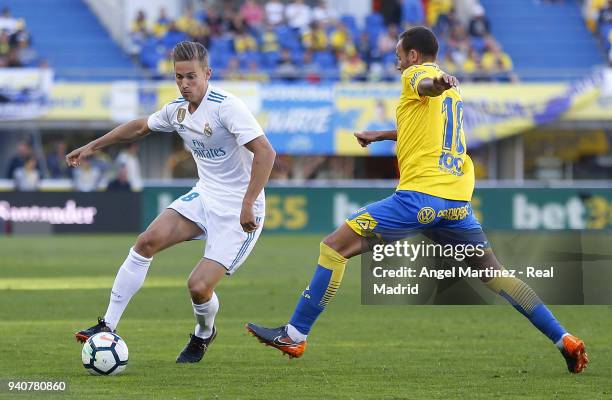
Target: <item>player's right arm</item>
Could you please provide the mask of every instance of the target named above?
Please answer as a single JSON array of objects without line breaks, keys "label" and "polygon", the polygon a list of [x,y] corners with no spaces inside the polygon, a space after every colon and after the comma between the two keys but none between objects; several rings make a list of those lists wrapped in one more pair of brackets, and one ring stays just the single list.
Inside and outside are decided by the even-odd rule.
[{"label": "player's right arm", "polygon": [[389,130],[387,131],[369,131],[355,132],[354,134],[359,144],[363,147],[367,147],[370,143],[378,141],[388,140],[397,141],[397,130]]},{"label": "player's right arm", "polygon": [[112,144],[130,142],[137,140],[145,136],[151,132],[147,122],[147,118],[142,118],[125,123],[120,125],[101,137],[96,139],[81,147],[70,152],[66,157],[67,164],[72,167],[76,167],[80,165],[80,161],[90,156],[96,152]]},{"label": "player's right arm", "polygon": [[443,74],[437,77],[429,78],[425,78],[420,81],[417,86],[418,90],[418,94],[421,96],[436,97],[440,95],[445,91],[453,87],[458,87],[458,79],[451,75]]}]

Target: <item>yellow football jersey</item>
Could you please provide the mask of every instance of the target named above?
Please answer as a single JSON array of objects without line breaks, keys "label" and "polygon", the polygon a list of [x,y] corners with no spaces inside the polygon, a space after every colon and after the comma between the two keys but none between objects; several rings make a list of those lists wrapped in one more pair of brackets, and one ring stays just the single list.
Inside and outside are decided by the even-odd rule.
[{"label": "yellow football jersey", "polygon": [[474,170],[472,161],[468,155],[462,126],[463,112],[463,103],[459,90],[453,87],[436,97],[419,96],[417,89],[421,80],[425,78],[433,78],[443,73],[437,65],[432,63],[427,63],[407,68],[402,75],[402,92],[396,112],[397,122],[397,155],[400,172],[400,180],[397,190],[411,190],[451,200],[471,201],[474,185]]}]

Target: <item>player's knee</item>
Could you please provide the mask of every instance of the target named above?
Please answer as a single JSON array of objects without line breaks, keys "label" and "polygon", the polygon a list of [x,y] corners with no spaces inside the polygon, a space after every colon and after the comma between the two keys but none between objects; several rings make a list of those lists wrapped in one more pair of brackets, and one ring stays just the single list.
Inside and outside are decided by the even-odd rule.
[{"label": "player's knee", "polygon": [[190,293],[191,297],[199,303],[203,303],[207,301],[212,297],[214,290],[214,286],[209,284],[205,281],[194,277],[190,277],[188,281],[188,289]]},{"label": "player's knee", "polygon": [[338,253],[343,255],[343,253],[346,249],[346,245],[345,247],[338,239],[333,233],[329,235],[321,242],[326,245]]},{"label": "player's knee", "polygon": [[137,253],[143,256],[148,258],[152,257],[158,250],[160,242],[155,233],[151,231],[147,230],[139,235],[137,239],[136,243],[134,247]]}]

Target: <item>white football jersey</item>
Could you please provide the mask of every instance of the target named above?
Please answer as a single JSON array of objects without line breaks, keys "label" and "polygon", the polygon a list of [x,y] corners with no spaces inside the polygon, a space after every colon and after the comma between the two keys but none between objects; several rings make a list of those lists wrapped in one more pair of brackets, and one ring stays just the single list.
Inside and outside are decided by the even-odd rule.
[{"label": "white football jersey", "polygon": [[[176,131],[190,150],[197,165],[199,179],[197,186],[203,189],[206,194],[206,200],[213,201],[215,206],[236,208],[240,209],[242,201],[250,180],[253,154],[243,145],[264,134],[262,128],[243,102],[234,95],[213,86],[209,83],[207,91],[200,105],[192,114],[188,109],[189,102],[181,97],[169,103],[148,118],[148,128],[153,131],[172,132]],[[255,206],[255,212],[260,215],[264,215],[264,192],[259,194]]]}]

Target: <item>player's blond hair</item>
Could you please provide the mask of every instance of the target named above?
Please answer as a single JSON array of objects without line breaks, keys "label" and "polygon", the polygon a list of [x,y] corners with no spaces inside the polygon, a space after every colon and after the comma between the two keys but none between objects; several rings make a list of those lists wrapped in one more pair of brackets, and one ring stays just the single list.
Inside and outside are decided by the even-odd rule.
[{"label": "player's blond hair", "polygon": [[197,42],[187,41],[184,41],[177,43],[172,52],[172,58],[174,63],[182,61],[198,61],[205,70],[208,66],[208,52],[206,48],[201,44]]}]

